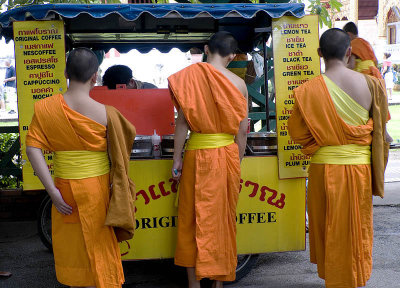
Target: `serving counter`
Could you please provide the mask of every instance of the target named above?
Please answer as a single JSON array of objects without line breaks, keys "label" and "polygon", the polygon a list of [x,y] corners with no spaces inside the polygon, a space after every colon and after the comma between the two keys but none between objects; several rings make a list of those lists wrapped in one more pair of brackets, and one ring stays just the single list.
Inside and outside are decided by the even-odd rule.
[{"label": "serving counter", "polygon": [[[271,252],[305,250],[305,178],[278,180],[278,163],[277,156],[258,156],[256,157],[245,157],[241,165],[242,172],[240,193],[237,210],[237,244],[239,254],[247,254]],[[176,238],[177,214],[177,209],[175,205],[177,186],[171,177],[172,160],[168,159],[130,160],[130,175],[135,183],[137,193],[136,208],[136,230],[134,239],[120,243],[123,260],[173,258]]]}]

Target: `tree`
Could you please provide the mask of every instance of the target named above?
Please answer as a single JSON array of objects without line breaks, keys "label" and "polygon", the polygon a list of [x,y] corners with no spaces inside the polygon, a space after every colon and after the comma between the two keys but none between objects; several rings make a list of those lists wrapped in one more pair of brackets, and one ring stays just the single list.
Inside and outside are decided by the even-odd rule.
[{"label": "tree", "polygon": [[[322,1],[320,0],[308,0],[309,4],[308,8],[310,12],[310,14],[314,14],[319,16],[319,23],[321,28],[325,25],[329,27],[330,28],[332,28],[332,19],[333,15],[337,12],[340,12],[340,10],[343,5],[337,0]],[[291,2],[294,2],[301,3],[306,1],[299,0],[295,0]]]}]

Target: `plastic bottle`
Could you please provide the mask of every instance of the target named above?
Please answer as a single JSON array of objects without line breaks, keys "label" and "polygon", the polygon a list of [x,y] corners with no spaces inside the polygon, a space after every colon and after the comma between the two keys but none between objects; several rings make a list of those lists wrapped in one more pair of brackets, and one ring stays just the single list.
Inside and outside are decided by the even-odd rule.
[{"label": "plastic bottle", "polygon": [[158,134],[157,136],[156,130],[154,130],[154,135],[153,133],[152,138],[153,154],[154,158],[160,158],[161,154],[161,150],[160,146],[161,138]]}]

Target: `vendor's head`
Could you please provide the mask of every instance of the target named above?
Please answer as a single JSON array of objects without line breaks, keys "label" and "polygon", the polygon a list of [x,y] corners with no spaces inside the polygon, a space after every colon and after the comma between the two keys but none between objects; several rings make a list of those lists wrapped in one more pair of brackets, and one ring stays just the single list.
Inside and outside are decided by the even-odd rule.
[{"label": "vendor's head", "polygon": [[65,75],[67,79],[69,79],[70,83],[75,82],[86,84],[86,83],[95,86],[99,64],[96,56],[90,49],[86,48],[76,48],[70,51],[66,61],[66,68]]},{"label": "vendor's head", "polygon": [[10,59],[6,59],[5,62],[5,66],[10,67],[11,65],[11,60]]},{"label": "vendor's head", "polygon": [[204,51],[207,56],[207,61],[209,62],[215,60],[221,60],[227,66],[235,57],[238,50],[238,44],[236,40],[231,33],[225,31],[221,31],[214,34],[204,48]]},{"label": "vendor's head", "polygon": [[353,22],[349,22],[343,27],[343,31],[344,31],[350,36],[351,40],[352,40],[357,37],[358,37],[358,29],[355,23]]},{"label": "vendor's head", "polygon": [[342,30],[337,28],[333,28],[324,32],[321,37],[319,43],[320,47],[318,48],[318,52],[319,56],[323,57],[325,62],[332,60],[339,60],[347,63],[349,58],[351,55],[351,48],[350,44],[351,40],[348,34]]},{"label": "vendor's head", "polygon": [[116,89],[117,84],[125,84],[127,89],[135,89],[136,87],[135,80],[134,82],[132,71],[128,66],[122,65],[116,65],[109,67],[105,72],[103,78],[103,85],[108,87],[110,89]]}]

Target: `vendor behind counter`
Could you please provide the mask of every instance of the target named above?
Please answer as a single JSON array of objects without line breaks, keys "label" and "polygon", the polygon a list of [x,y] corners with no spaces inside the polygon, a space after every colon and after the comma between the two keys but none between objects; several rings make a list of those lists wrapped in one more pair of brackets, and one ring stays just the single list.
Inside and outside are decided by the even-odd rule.
[{"label": "vendor behind counter", "polygon": [[103,85],[108,87],[108,89],[116,89],[118,84],[125,84],[127,89],[157,89],[158,87],[153,84],[146,82],[139,81],[133,78],[132,70],[128,66],[122,65],[115,65],[108,68],[105,72],[103,79]]}]

